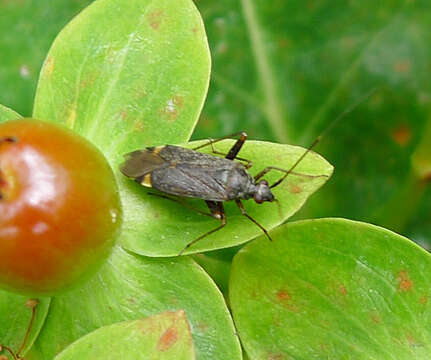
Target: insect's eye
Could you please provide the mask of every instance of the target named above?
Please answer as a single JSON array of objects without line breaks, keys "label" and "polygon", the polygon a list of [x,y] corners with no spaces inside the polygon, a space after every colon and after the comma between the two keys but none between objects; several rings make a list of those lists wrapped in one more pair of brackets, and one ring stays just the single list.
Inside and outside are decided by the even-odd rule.
[{"label": "insect's eye", "polygon": [[264,200],[263,199],[262,195],[258,192],[257,191],[254,195],[254,199],[256,203],[260,204],[263,203]]}]

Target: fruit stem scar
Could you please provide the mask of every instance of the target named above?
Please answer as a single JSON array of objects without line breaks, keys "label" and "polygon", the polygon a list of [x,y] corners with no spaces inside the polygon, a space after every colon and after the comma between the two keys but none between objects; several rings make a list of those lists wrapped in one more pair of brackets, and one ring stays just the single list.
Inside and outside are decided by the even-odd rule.
[{"label": "fruit stem scar", "polygon": [[[18,139],[16,137],[12,136],[2,136],[4,137],[0,137],[0,146],[4,143],[14,143],[18,142]],[[2,192],[2,188],[6,187],[7,183],[4,179],[4,177],[2,174],[1,167],[0,170],[0,199],[1,201],[4,197],[4,195]]]},{"label": "fruit stem scar", "polygon": [[12,143],[18,142],[18,139],[16,137],[12,136],[2,136],[4,137],[0,137],[0,146],[3,143],[7,142]]}]

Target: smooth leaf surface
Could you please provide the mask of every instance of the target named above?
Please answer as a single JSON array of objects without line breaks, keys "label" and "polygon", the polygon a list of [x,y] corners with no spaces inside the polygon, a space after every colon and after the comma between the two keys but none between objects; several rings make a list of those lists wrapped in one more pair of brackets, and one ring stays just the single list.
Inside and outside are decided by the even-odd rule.
[{"label": "smooth leaf surface", "polygon": [[411,241],[385,229],[368,224],[341,219],[320,219],[296,222],[280,227],[273,232],[274,242],[269,244],[263,237],[242,248],[234,259],[230,282],[230,297],[233,315],[242,343],[251,359],[366,359],[392,360],[428,359],[431,348],[431,280],[429,274],[431,267],[431,256]]},{"label": "smooth leaf surface", "polygon": [[207,274],[189,258],[171,259],[152,259],[130,254],[117,247],[108,262],[95,277],[82,287],[66,294],[57,296],[52,299],[51,308],[44,327],[36,342],[31,359],[51,359],[68,345],[90,332],[100,327],[127,320],[134,320],[166,311],[184,310],[190,323],[197,359],[219,360],[232,359],[241,359],[241,349],[234,331],[233,323],[221,294]]},{"label": "smooth leaf surface", "polygon": [[0,104],[0,123],[3,122],[17,119],[22,117],[17,113],[11,109]]},{"label": "smooth leaf surface", "polygon": [[[0,290],[0,344],[8,347],[17,352],[23,342],[32,314],[32,310],[26,304],[28,297]],[[31,347],[39,333],[42,327],[48,312],[50,302],[50,298],[38,298],[39,303],[36,307],[36,315],[25,346],[21,354],[24,355]],[[6,354],[6,352],[2,353],[0,350],[0,354]]]},{"label": "smooth leaf surface", "polygon": [[[123,194],[124,208],[124,220],[121,244],[129,250],[147,256],[176,256],[190,242],[209,231],[219,226],[219,221],[198,213],[176,202],[148,194],[156,191],[147,189],[124,177],[120,182],[120,187],[129,190]],[[316,153],[309,153],[294,171],[301,174],[317,176],[312,178],[305,176],[291,174],[278,187],[274,188],[274,194],[279,203],[252,204],[253,200],[243,201],[248,214],[269,230],[281,223],[297,211],[311,194],[324,184],[333,171],[332,166]],[[225,203],[225,210],[227,217],[227,225],[222,229],[204,238],[184,252],[193,253],[239,245],[262,233],[262,230],[241,214],[235,203]],[[253,166],[250,170],[251,175],[255,175],[266,167],[272,165],[287,169],[304,153],[305,149],[299,147],[263,142],[247,141],[239,154],[242,157],[253,161]],[[234,142],[230,140],[215,144],[216,150],[226,154]],[[277,171],[272,171],[264,177],[271,185],[284,174]],[[208,212],[203,200],[187,200],[187,204]]]},{"label": "smooth leaf surface", "polygon": [[121,158],[122,154],[135,148],[159,143],[184,141],[188,140],[199,115],[208,86],[210,65],[209,52],[202,20],[192,0],[169,1],[133,0],[129,1],[113,0],[100,0],[93,3],[72,20],[60,33],[51,48],[43,65],[35,99],[34,117],[62,123],[88,138],[103,150],[109,160]]},{"label": "smooth leaf surface", "polygon": [[184,310],[175,312],[167,312],[139,320],[134,320],[118,323],[100,328],[76,341],[55,358],[55,360],[97,359],[110,360],[116,360],[121,359],[125,360],[146,359],[175,360],[191,360],[195,359],[190,328]]},{"label": "smooth leaf surface", "polygon": [[308,146],[341,113],[348,108],[372,88],[377,87],[375,94],[356,109],[328,133],[316,150],[332,163],[337,170],[337,176],[305,206],[298,215],[302,218],[333,216],[348,217],[379,224],[403,233],[431,250],[431,187],[426,180],[430,173],[431,146],[422,147],[422,162],[413,161],[418,150],[431,139],[431,71],[431,48],[427,45],[431,40],[431,3],[424,1],[389,0],[379,1],[368,0],[354,1],[248,0],[230,1],[199,0],[197,4],[205,21],[214,64],[208,98],[193,138],[216,137],[246,129],[252,138]]},{"label": "smooth leaf surface", "polygon": [[30,117],[32,113],[34,96],[40,69],[49,47],[57,34],[65,24],[85,6],[93,0],[20,0],[18,1],[0,1],[0,52],[1,56],[0,61],[0,102],[14,109],[26,117]]}]

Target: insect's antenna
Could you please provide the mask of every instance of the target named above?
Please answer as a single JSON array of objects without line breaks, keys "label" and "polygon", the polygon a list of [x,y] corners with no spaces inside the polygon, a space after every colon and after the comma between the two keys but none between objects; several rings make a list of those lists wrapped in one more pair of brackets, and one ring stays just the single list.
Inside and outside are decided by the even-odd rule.
[{"label": "insect's antenna", "polygon": [[334,119],[331,123],[313,142],[306,150],[286,172],[284,176],[280,178],[280,179],[270,186],[271,189],[279,185],[297,166],[302,160],[321,140],[336,124],[350,113],[356,108],[370,97],[377,89],[377,87],[374,87],[355,102],[347,108]]}]

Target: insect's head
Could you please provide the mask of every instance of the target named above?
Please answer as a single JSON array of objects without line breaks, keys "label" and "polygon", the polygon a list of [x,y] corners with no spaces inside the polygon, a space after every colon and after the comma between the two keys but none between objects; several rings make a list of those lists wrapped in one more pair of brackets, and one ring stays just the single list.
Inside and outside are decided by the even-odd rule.
[{"label": "insect's head", "polygon": [[254,191],[254,196],[253,196],[256,203],[260,204],[264,202],[265,201],[269,201],[271,202],[275,200],[274,196],[271,191],[268,182],[265,180],[261,180],[260,182],[256,184],[255,193]]}]

